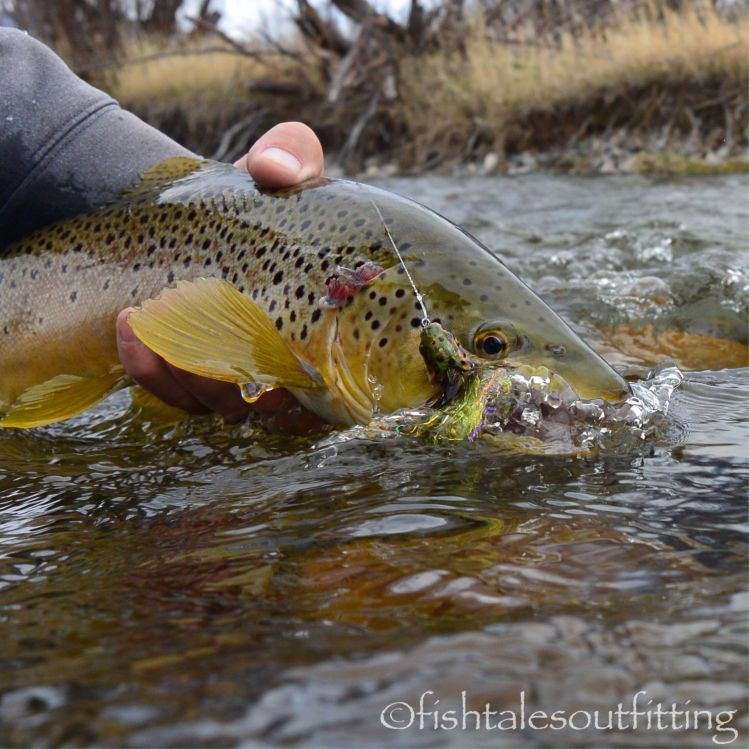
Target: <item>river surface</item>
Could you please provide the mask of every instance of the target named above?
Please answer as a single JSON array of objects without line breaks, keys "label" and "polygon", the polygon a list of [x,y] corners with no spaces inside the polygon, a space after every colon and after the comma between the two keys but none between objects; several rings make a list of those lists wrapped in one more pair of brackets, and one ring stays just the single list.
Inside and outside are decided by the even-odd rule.
[{"label": "river surface", "polygon": [[24,432],[0,432],[0,746],[557,747],[668,747],[747,746],[747,335],[749,194],[745,177],[683,179],[530,177],[391,179],[380,184],[424,202],[467,228],[493,249],[618,367],[635,377],[670,358],[685,374],[666,415],[638,439],[590,450],[537,454],[482,442],[436,446],[404,437],[383,439],[358,433],[297,438],[268,435],[255,427],[228,427],[210,416],[173,424],[119,393],[88,413],[60,425]]}]

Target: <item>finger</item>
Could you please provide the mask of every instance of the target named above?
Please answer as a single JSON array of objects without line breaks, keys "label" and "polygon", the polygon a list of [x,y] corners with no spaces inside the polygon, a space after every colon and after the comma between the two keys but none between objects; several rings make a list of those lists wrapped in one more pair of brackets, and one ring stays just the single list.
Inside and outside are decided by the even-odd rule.
[{"label": "finger", "polygon": [[126,320],[133,308],[128,308],[119,313],[116,324],[117,345],[120,359],[126,372],[139,384],[166,403],[192,413],[204,413],[208,410],[201,401],[194,397],[172,374],[166,362],[142,343],[135,335]]},{"label": "finger", "polygon": [[268,424],[281,431],[299,435],[319,432],[325,423],[320,417],[304,408],[288,390],[280,388],[263,394],[253,405],[253,410],[263,417]]},{"label": "finger", "polygon": [[234,423],[243,420],[250,411],[250,405],[244,401],[236,384],[209,379],[190,373],[167,364],[172,377],[206,408],[220,414],[227,422]]},{"label": "finger", "polygon": [[315,133],[305,124],[298,122],[287,122],[275,126],[266,133],[253,145],[248,154],[234,164],[248,171],[257,182],[266,187],[281,187],[290,186],[323,174],[324,164],[322,147]]},{"label": "finger", "polygon": [[266,392],[253,404],[253,410],[260,415],[264,417],[272,416],[289,410],[298,403],[292,394],[287,390],[283,388],[277,388]]}]

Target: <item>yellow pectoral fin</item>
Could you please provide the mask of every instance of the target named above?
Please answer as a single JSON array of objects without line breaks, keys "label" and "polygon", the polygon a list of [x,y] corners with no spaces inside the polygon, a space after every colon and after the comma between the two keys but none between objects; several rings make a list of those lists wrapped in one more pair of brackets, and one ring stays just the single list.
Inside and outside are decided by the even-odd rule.
[{"label": "yellow pectoral fin", "polygon": [[304,389],[317,389],[322,383],[318,373],[298,359],[266,314],[251,300],[226,281],[213,278],[200,278],[193,282],[180,281],[174,289],[166,289],[157,298],[149,300],[130,314],[128,320],[134,332],[142,342],[174,366],[199,375],[240,385],[252,381],[265,385]]},{"label": "yellow pectoral fin", "polygon": [[116,371],[99,377],[91,377],[62,374],[27,389],[12,403],[0,421],[0,427],[9,428],[28,428],[42,426],[67,419],[93,406],[126,381],[122,371],[119,367]]}]

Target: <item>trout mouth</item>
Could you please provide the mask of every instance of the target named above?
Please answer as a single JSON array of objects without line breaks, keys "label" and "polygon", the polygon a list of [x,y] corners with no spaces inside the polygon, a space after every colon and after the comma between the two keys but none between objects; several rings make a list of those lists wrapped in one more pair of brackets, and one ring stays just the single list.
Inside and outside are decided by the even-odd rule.
[{"label": "trout mouth", "polygon": [[513,361],[509,360],[505,363],[511,366],[526,365],[532,368],[541,368],[562,378],[581,399],[588,400],[601,399],[614,404],[625,399],[631,394],[629,383],[607,362],[591,350],[584,356],[566,353],[537,356],[532,354],[515,357]]},{"label": "trout mouth", "polygon": [[548,350],[552,357],[544,356],[541,364],[565,380],[577,394],[579,398],[586,400],[602,399],[611,403],[619,402],[627,398],[631,393],[629,384],[616,370],[597,354],[590,349],[571,355],[568,359],[566,351],[562,354],[557,346],[551,345]]},{"label": "trout mouth", "polygon": [[618,402],[628,397],[631,393],[629,385],[623,377],[582,339],[565,326],[551,335],[540,333],[521,335],[517,350],[510,353],[502,362],[509,366],[525,365],[535,368],[543,368],[565,380],[581,399],[588,400],[602,399],[612,403]]}]

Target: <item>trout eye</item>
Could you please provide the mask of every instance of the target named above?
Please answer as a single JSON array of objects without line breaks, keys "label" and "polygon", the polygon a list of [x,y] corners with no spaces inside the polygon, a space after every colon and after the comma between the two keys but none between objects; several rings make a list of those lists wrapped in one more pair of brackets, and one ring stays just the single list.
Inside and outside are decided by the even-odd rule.
[{"label": "trout eye", "polygon": [[475,341],[475,346],[478,353],[488,358],[494,359],[501,358],[506,352],[508,348],[508,341],[506,336],[502,331],[496,330],[483,331],[476,336]]}]

